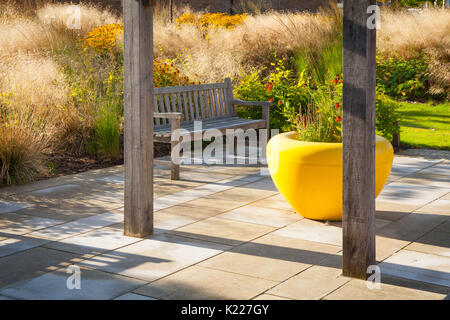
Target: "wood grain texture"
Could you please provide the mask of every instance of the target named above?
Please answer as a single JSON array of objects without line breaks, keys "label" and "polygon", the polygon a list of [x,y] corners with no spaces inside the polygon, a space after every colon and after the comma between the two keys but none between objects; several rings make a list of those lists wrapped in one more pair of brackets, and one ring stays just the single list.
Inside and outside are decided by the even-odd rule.
[{"label": "wood grain texture", "polygon": [[124,105],[125,110],[124,145],[125,180],[124,211],[124,235],[138,237],[145,237],[153,234],[153,129],[154,125],[153,118],[154,103],[153,88],[153,9],[151,5],[144,7],[141,1],[124,1],[124,8]]},{"label": "wood grain texture", "polygon": [[368,7],[377,3],[373,0],[344,0],[343,43],[344,47],[343,56],[343,76],[344,80],[343,95],[343,275],[363,279],[367,278],[367,267],[375,263],[375,93],[376,81],[375,76],[376,30],[367,29]]}]

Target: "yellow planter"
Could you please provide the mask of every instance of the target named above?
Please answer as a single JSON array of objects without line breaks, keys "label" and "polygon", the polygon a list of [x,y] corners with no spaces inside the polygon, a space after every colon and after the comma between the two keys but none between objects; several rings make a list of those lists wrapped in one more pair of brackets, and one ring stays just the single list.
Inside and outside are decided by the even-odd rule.
[{"label": "yellow planter", "polygon": [[[305,142],[296,140],[296,133],[288,132],[273,137],[269,142],[267,148],[267,157],[269,169],[273,180],[279,191],[293,208],[301,215],[307,218],[318,220],[342,220],[342,143]],[[380,193],[389,175],[393,159],[393,148],[389,141],[376,135],[376,197]]]}]

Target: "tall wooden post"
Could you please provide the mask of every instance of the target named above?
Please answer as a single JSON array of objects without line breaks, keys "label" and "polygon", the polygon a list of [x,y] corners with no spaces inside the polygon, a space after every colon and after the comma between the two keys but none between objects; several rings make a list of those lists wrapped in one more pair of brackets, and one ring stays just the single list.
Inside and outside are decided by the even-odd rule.
[{"label": "tall wooden post", "polygon": [[153,99],[153,14],[154,0],[124,0],[123,7],[124,11],[124,82],[125,124],[124,131],[125,193],[124,224],[124,235],[138,237],[144,237],[153,234],[153,112],[154,108]]},{"label": "tall wooden post", "polygon": [[376,0],[344,0],[343,43],[344,48],[343,57],[343,76],[344,80],[343,95],[343,275],[367,280],[367,267],[375,263],[375,113],[376,79],[375,71],[376,61],[376,29],[368,27],[368,9],[370,5],[376,5]]}]

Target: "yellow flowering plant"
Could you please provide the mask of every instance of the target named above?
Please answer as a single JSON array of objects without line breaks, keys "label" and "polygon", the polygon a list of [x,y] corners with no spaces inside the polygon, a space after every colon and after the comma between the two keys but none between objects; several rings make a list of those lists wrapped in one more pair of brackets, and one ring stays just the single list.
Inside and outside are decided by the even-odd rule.
[{"label": "yellow flowering plant", "polygon": [[246,14],[231,15],[226,13],[207,13],[200,16],[196,14],[190,13],[185,13],[176,20],[177,25],[181,25],[190,24],[195,26],[204,31],[215,30],[222,28],[228,29],[232,29],[239,25],[243,24],[247,18]]},{"label": "yellow flowering plant", "polygon": [[118,37],[123,34],[123,24],[109,24],[99,27],[95,28],[86,35],[83,40],[83,49],[93,49],[100,52],[106,52],[110,51],[118,45]]}]

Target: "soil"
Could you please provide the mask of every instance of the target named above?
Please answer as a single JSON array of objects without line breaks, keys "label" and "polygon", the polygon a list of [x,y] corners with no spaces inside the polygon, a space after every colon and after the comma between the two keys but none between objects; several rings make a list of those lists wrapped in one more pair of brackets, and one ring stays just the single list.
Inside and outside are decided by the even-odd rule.
[{"label": "soil", "polygon": [[[123,153],[121,153],[120,157],[116,159],[111,159],[92,156],[79,156],[67,154],[47,154],[47,160],[51,167],[54,168],[52,177],[74,174],[84,172],[89,170],[105,168],[123,164]],[[170,154],[170,144],[156,143],[155,141],[154,146],[154,156],[157,157],[165,156]],[[41,177],[44,179],[48,177]]]}]

